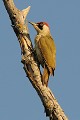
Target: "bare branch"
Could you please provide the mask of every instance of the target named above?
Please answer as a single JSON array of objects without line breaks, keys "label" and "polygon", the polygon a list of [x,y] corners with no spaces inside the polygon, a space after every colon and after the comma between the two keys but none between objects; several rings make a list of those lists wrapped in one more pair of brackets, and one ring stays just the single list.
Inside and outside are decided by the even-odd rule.
[{"label": "bare branch", "polygon": [[28,8],[22,10],[22,13],[24,17],[24,21],[25,20],[28,13],[30,9],[30,5]]},{"label": "bare branch", "polygon": [[45,108],[46,116],[49,116],[50,120],[68,120],[68,119],[65,115],[62,109],[55,98],[51,91],[48,87],[42,85],[41,78],[41,73],[36,59],[35,56],[34,50],[30,39],[28,28],[26,24],[25,25],[25,20],[28,13],[30,9],[30,6],[27,8],[21,11],[19,9],[18,10],[14,4],[13,0],[3,0],[3,2],[8,13],[11,20],[13,29],[17,37],[20,44],[21,49],[22,53],[22,60],[21,60],[24,66],[25,67],[23,67],[30,81],[37,92]]}]

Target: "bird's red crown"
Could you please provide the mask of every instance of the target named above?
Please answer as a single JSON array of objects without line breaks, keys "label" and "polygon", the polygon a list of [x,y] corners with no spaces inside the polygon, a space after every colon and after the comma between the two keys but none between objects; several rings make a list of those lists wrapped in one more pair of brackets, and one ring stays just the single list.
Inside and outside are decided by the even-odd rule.
[{"label": "bird's red crown", "polygon": [[46,22],[39,22],[36,24],[40,24],[41,26],[41,24],[45,25],[49,27],[49,24]]}]

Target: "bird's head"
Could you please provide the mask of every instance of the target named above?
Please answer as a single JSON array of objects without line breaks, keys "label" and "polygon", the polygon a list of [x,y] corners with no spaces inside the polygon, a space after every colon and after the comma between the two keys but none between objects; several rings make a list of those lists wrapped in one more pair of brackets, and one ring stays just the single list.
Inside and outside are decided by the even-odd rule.
[{"label": "bird's head", "polygon": [[50,29],[48,23],[44,22],[40,22],[36,23],[32,22],[28,22],[32,25],[34,25],[32,26],[36,29],[37,33],[37,34],[41,34],[45,36],[46,35],[50,34]]}]

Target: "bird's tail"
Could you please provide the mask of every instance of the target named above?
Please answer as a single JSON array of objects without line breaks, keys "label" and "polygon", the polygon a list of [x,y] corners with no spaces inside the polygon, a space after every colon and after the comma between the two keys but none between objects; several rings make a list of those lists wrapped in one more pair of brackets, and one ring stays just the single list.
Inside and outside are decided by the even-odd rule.
[{"label": "bird's tail", "polygon": [[43,85],[48,86],[49,77],[50,73],[47,67],[45,67],[43,72],[42,79],[42,83]]}]

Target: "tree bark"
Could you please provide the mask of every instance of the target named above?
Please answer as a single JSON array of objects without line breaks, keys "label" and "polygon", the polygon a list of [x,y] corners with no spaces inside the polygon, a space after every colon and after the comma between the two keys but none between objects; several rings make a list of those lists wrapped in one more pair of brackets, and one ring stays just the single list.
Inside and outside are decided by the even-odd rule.
[{"label": "tree bark", "polygon": [[27,23],[25,23],[25,20],[28,13],[30,9],[30,6],[27,8],[21,11],[22,10],[17,9],[15,5],[14,4],[13,0],[3,0],[4,5],[8,13],[11,20],[12,26],[13,29],[18,39],[21,49],[22,54],[22,58],[21,62],[23,63],[24,67],[23,67],[26,73],[26,74],[30,81],[33,87],[34,87],[38,94],[40,98],[45,109],[46,115],[47,116],[51,119],[49,120],[68,120],[68,119],[64,113],[64,112],[58,103],[56,99],[49,88],[45,86],[42,85],[41,78],[41,74],[40,69],[38,65],[37,60],[36,60],[34,51],[31,41],[28,29]]}]

